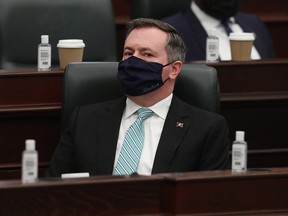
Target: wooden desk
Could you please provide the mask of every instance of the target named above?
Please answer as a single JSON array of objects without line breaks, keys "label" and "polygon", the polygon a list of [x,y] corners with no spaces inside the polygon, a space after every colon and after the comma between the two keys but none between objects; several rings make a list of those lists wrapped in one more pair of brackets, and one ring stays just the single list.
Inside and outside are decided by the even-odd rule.
[{"label": "wooden desk", "polygon": [[61,101],[62,81],[63,71],[56,69],[50,72],[42,72],[27,70],[20,70],[10,71],[0,70],[0,129],[1,133],[0,138],[1,149],[0,154],[0,179],[6,178],[15,178],[20,176],[21,153],[25,147],[25,139],[32,138],[36,139],[36,146],[39,152],[39,157],[40,173],[43,173],[49,163],[52,153],[58,142],[60,134],[60,117]]},{"label": "wooden desk", "polygon": [[271,167],[288,166],[288,135],[287,131],[288,113],[288,59],[274,59],[272,60],[240,62],[233,62],[229,61],[210,64],[209,65],[217,69],[221,92],[221,114],[227,118],[230,130],[230,137],[231,141],[235,139],[235,130],[246,130],[246,138],[250,150],[249,154],[248,163],[250,167]]},{"label": "wooden desk", "polygon": [[229,171],[192,172],[192,173],[165,174],[145,177],[137,176],[131,177],[101,176],[82,179],[40,181],[36,183],[23,185],[20,181],[0,181],[0,215],[26,216],[69,215],[182,215],[276,215],[288,215],[288,168],[278,168],[267,171],[252,171],[245,174],[233,174]]},{"label": "wooden desk", "polygon": [[123,215],[149,213],[155,214],[160,212],[160,185],[163,178],[159,177],[142,177],[136,178],[130,177],[103,176],[85,179],[58,181],[54,180],[48,181],[43,181],[33,184],[22,185],[20,181],[8,181],[0,182],[0,200],[1,204],[0,213],[1,216],[26,216],[40,216],[51,215],[55,216],[92,215]]},{"label": "wooden desk", "polygon": [[184,214],[195,215],[277,215],[281,213],[285,216],[288,212],[288,177],[287,168],[280,168],[267,171],[251,171],[244,174],[233,174],[229,171],[216,171],[181,174],[177,174],[167,175],[163,190],[164,204],[167,204],[163,208],[176,215]]},{"label": "wooden desk", "polygon": [[[245,130],[249,148],[248,167],[275,167],[288,166],[288,136],[287,132],[288,112],[288,59],[280,60],[241,62],[222,62],[210,65],[217,68],[221,90],[221,114],[225,116],[230,128],[230,142],[234,140],[235,130]],[[24,70],[14,71],[0,71],[0,142],[1,146],[0,157],[0,179],[20,178],[21,153],[24,148],[24,141],[28,138],[35,138],[39,153],[40,171],[41,177],[48,165],[52,154],[58,142],[60,133],[61,96],[63,71],[55,69],[51,72],[41,72]]]},{"label": "wooden desk", "polygon": [[[247,93],[264,92],[263,96],[268,92],[276,93],[279,92],[288,93],[288,58],[278,59],[259,60],[238,62],[234,61],[224,61],[217,63],[211,63],[207,64],[211,66],[216,68],[218,73],[219,83],[220,81],[221,92],[226,98],[231,93]],[[205,61],[198,61],[201,63],[206,64]]]}]

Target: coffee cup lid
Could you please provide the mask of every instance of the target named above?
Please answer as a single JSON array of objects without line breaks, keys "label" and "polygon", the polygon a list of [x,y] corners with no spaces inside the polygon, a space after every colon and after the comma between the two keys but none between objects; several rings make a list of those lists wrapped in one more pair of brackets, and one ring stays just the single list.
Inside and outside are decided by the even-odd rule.
[{"label": "coffee cup lid", "polygon": [[65,39],[63,40],[59,40],[58,44],[57,45],[58,48],[81,48],[85,47],[85,42],[84,44],[83,40],[79,39]]},{"label": "coffee cup lid", "polygon": [[242,33],[238,32],[240,33],[236,32],[232,32],[234,33],[230,33],[229,38],[231,40],[237,40],[246,41],[255,40],[255,36],[254,33],[240,32]]}]

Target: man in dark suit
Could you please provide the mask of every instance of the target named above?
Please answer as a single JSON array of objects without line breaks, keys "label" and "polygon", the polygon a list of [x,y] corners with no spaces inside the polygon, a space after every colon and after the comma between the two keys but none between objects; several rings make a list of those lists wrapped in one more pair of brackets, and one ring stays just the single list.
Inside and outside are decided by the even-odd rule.
[{"label": "man in dark suit", "polygon": [[[157,173],[182,172],[205,170],[227,169],[229,165],[229,150],[228,131],[226,121],[222,116],[199,109],[183,102],[173,94],[175,81],[181,70],[185,57],[186,47],[174,28],[168,24],[157,20],[141,18],[128,22],[128,31],[124,46],[123,59],[119,64],[118,71],[118,78],[123,90],[127,97],[107,102],[79,107],[73,112],[67,128],[63,134],[51,160],[50,167],[46,173],[47,176],[59,176],[64,173],[81,172],[88,172],[92,175],[123,175],[120,171],[115,171],[121,158],[124,157],[122,151],[127,142],[126,133],[131,124],[136,121],[138,109],[147,108],[152,115],[144,121],[144,132],[145,130],[143,149],[135,170],[125,170],[125,174],[131,174],[136,172],[141,175],[149,175]],[[123,160],[132,160],[136,163],[133,155]]]},{"label": "man in dark suit", "polygon": [[179,34],[183,39],[188,50],[186,56],[186,61],[205,60],[206,58],[206,41],[208,29],[214,29],[218,30],[220,59],[223,60],[231,60],[230,47],[228,38],[228,34],[230,31],[235,32],[251,32],[255,33],[256,37],[252,51],[251,59],[272,58],[276,56],[272,39],[265,25],[261,22],[257,16],[250,14],[239,12],[239,0],[194,0],[191,4],[191,8],[185,11],[180,12],[164,19],[163,20],[176,28]]}]

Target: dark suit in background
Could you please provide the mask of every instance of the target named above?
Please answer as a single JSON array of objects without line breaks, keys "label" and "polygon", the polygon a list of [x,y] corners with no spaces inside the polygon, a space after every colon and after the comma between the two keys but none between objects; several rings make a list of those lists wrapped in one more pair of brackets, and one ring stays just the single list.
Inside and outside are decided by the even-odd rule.
[{"label": "dark suit in background", "polygon": [[[167,22],[176,28],[179,34],[185,42],[187,48],[186,61],[206,60],[206,42],[207,34],[200,22],[191,9],[188,10],[184,11],[163,19],[163,21]],[[256,34],[256,38],[254,42],[254,45],[262,58],[271,58],[276,57],[272,39],[270,35],[267,30],[266,26],[261,22],[257,16],[240,12],[238,12],[234,17],[236,22],[240,25],[244,32],[253,32]]]},{"label": "dark suit in background", "polygon": [[[153,166],[152,173],[183,172],[204,170],[225,169],[229,167],[229,152],[228,129],[224,118],[218,115],[197,108],[187,104],[174,96],[165,122],[157,150]],[[46,174],[48,176],[59,176],[63,173],[80,172],[88,172],[92,175],[111,175],[113,170],[119,130],[122,116],[125,106],[126,97],[112,101],[80,107],[74,111],[67,129],[61,139],[60,143],[57,147],[51,161],[50,167]],[[182,126],[177,126],[177,122],[182,123]]]}]

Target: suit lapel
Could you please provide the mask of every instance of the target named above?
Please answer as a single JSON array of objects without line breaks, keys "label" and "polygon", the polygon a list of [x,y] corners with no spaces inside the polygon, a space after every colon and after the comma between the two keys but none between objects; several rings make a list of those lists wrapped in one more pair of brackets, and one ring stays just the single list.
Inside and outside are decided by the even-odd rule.
[{"label": "suit lapel", "polygon": [[[185,104],[181,100],[174,96],[166,119],[162,133],[157,150],[154,162],[152,173],[157,173],[166,172],[169,168],[173,159],[175,152],[180,144],[186,132],[190,126],[190,116],[185,108]],[[104,109],[102,113],[98,116],[99,122],[98,126],[95,129],[95,134],[98,134],[99,138],[99,142],[97,144],[96,155],[99,174],[111,174],[113,170],[116,149],[120,125],[125,105],[126,98],[124,98],[108,104]]]},{"label": "suit lapel", "polygon": [[183,103],[178,98],[174,96],[167,116],[161,136],[157,150],[152,171],[152,173],[159,173],[166,172],[169,168],[175,153],[184,136],[186,132],[190,126],[190,116],[186,110]]},{"label": "suit lapel", "polygon": [[104,174],[111,174],[113,169],[118,137],[123,111],[125,106],[125,102],[126,98],[120,99],[112,103],[107,104],[102,113],[98,116],[99,122],[98,126],[95,130],[95,132],[99,137],[99,142],[95,145],[97,145],[96,155],[99,173]]}]

